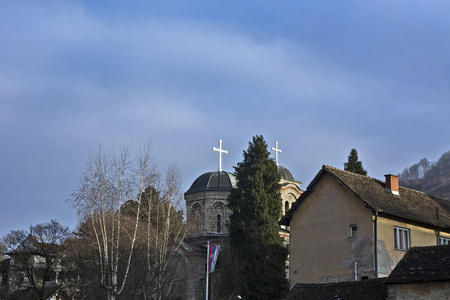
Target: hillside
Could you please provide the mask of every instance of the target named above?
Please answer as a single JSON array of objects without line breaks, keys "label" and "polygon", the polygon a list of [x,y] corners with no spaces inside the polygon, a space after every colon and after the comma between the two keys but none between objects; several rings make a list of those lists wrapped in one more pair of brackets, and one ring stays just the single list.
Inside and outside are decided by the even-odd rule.
[{"label": "hillside", "polygon": [[404,169],[399,176],[400,185],[425,192],[429,194],[445,198],[450,200],[450,151],[446,151],[436,162],[430,162],[425,158],[421,159],[418,163]]}]

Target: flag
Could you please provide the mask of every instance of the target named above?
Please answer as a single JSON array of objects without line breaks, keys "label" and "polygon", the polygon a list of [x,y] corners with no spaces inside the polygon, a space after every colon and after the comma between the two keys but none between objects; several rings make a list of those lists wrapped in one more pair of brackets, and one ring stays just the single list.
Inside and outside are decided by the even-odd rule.
[{"label": "flag", "polygon": [[216,264],[220,246],[216,245],[213,245],[209,246],[209,258],[208,267],[209,273],[214,272],[215,266]]}]

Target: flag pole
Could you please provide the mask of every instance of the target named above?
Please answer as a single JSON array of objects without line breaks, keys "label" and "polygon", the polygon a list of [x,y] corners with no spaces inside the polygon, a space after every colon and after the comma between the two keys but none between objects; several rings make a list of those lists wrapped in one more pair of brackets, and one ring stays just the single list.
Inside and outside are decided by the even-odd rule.
[{"label": "flag pole", "polygon": [[209,281],[209,251],[210,253],[209,248],[210,248],[209,244],[209,240],[207,243],[207,260],[206,277],[206,300],[208,300]]}]

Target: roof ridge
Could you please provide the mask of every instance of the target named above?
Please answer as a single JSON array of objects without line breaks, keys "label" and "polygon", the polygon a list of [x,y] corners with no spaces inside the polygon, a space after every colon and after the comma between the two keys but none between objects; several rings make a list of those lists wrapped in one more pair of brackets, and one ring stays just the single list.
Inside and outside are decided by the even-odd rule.
[{"label": "roof ridge", "polygon": [[[378,181],[383,183],[386,184],[385,180],[383,180],[369,176],[360,174],[354,173],[350,171],[343,170],[332,166],[327,165],[323,165],[324,168],[334,169],[335,170],[345,172],[351,175],[360,176]],[[410,191],[423,194],[437,199],[441,199],[446,201],[450,201],[449,199],[447,199],[434,195],[415,189],[403,186],[404,185],[399,185],[399,188],[405,189]]]},{"label": "roof ridge", "polygon": [[[346,173],[347,174],[356,177],[364,178],[368,177],[368,179],[377,180],[370,177],[364,175],[358,174],[348,171],[342,170],[331,166],[327,166],[323,165],[323,170],[327,172],[332,176],[334,177],[353,194],[363,202],[366,207],[369,207],[373,209],[373,206],[366,201],[363,197],[348,184],[347,185],[346,181],[337,174],[333,173],[333,170]],[[333,169],[331,170],[328,169]]]},{"label": "roof ridge", "polygon": [[[363,202],[368,204],[368,206],[384,212],[417,221],[419,221],[438,226],[449,227],[450,215],[450,211],[448,207],[450,204],[449,200],[432,195],[413,189],[401,186],[399,186],[400,196],[396,196],[399,201],[403,201],[403,204],[407,204],[415,198],[419,198],[415,202],[416,204],[428,198],[431,204],[439,210],[442,208],[446,213],[444,219],[441,219],[441,216],[429,218],[427,219],[419,216],[417,209],[405,208],[400,208],[400,205],[396,204],[395,199],[388,200],[387,196],[388,195],[374,198],[370,191],[366,191],[368,186],[376,183],[380,185],[380,187],[386,189],[386,182],[378,179],[354,173],[329,166],[324,165],[323,170],[329,173],[344,184],[349,190],[360,198]],[[429,212],[429,217],[433,214],[436,214],[433,212]],[[408,202],[405,202],[405,197],[408,197]],[[368,185],[363,187],[360,185]]]},{"label": "roof ridge", "polygon": [[[380,179],[365,175],[354,173],[350,171],[343,170],[329,165],[323,165],[323,168],[326,168],[335,170],[345,172],[351,175],[360,176],[375,180],[381,182],[385,183],[385,180]],[[415,189],[411,188],[401,185],[399,185],[399,188],[407,189],[408,190],[426,195],[434,198],[441,199],[446,201],[450,201],[449,199],[446,199],[435,195],[429,194],[425,192]]]},{"label": "roof ridge", "polygon": [[339,171],[345,172],[352,175],[359,176],[364,177],[362,178],[367,178],[382,182],[386,182],[380,179],[369,176],[356,173],[349,171],[344,170],[339,168],[328,165],[323,165],[323,167],[333,169]]}]

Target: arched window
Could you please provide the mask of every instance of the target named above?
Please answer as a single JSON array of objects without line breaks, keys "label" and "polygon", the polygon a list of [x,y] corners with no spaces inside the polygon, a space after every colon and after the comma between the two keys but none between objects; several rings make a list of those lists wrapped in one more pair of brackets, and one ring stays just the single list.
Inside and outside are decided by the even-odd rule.
[{"label": "arched window", "polygon": [[[198,285],[198,290],[197,292],[198,298],[195,299],[205,299],[206,295],[206,280],[203,278],[201,278]],[[206,263],[205,266],[206,268]]]},{"label": "arched window", "polygon": [[196,204],[192,209],[192,225],[191,223],[193,233],[198,233],[202,231],[203,229],[202,218],[202,214],[200,205]]},{"label": "arched window", "polygon": [[285,214],[288,212],[289,208],[289,203],[287,200],[285,203]]},{"label": "arched window", "polygon": [[219,213],[217,216],[217,231],[215,232],[220,233],[221,231],[221,216]]},{"label": "arched window", "polygon": [[213,221],[214,219],[210,220],[212,221],[211,225],[211,229],[214,230],[214,226],[215,228],[217,233],[227,232],[226,231],[226,229],[224,225],[225,217],[226,219],[225,212],[225,206],[220,202],[219,202],[214,205],[214,215],[216,215],[216,222],[214,225]]}]

